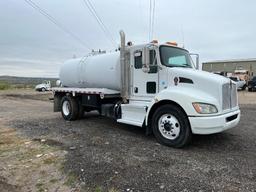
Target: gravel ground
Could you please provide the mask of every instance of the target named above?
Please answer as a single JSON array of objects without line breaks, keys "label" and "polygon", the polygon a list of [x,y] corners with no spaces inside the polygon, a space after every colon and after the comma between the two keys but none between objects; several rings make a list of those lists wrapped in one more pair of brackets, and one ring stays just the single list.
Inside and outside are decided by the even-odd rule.
[{"label": "gravel ground", "polygon": [[98,116],[97,113],[89,113],[81,120],[73,122],[66,122],[62,119],[61,114],[52,112],[52,103],[46,101],[32,100],[34,98],[5,96],[0,94],[0,98],[4,101],[0,103],[0,122],[3,118],[9,127],[16,128],[21,136],[35,140],[40,139],[46,139],[49,145],[60,146],[67,151],[64,167],[65,172],[71,172],[75,175],[76,181],[81,187],[80,191],[256,191],[256,124],[255,120],[256,112],[256,105],[252,104],[241,104],[242,115],[240,124],[235,128],[219,134],[204,136],[194,136],[191,144],[187,147],[183,149],[177,149],[171,148],[158,144],[153,136],[145,136],[143,129],[127,125],[119,124],[107,118]]}]

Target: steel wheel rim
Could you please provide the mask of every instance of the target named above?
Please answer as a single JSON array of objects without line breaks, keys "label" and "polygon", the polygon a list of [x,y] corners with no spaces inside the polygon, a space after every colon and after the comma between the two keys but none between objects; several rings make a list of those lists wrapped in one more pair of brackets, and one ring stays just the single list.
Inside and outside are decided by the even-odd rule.
[{"label": "steel wheel rim", "polygon": [[180,124],[177,118],[174,116],[170,114],[163,114],[159,119],[158,123],[158,127],[159,131],[163,137],[170,140],[174,140],[175,139],[179,136],[180,132]]},{"label": "steel wheel rim", "polygon": [[64,115],[67,116],[70,114],[70,105],[68,101],[64,101],[63,103],[62,110]]}]

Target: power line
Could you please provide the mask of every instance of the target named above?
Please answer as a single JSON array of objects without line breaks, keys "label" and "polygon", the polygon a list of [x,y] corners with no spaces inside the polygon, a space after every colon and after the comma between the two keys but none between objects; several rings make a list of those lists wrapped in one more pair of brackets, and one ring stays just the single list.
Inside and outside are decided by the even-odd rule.
[{"label": "power line", "polygon": [[111,33],[106,26],[102,20],[97,13],[95,7],[90,0],[87,0],[92,8],[92,9],[100,22],[108,35],[110,38],[114,46],[115,48],[117,44],[114,39]]},{"label": "power line", "polygon": [[106,26],[103,22],[102,20],[98,15],[95,8],[91,2],[90,0],[83,0],[84,3],[91,13],[96,20],[97,22],[100,26],[102,30],[106,36],[114,46],[114,47],[116,46],[116,42],[115,42],[113,37],[109,31]]},{"label": "power line", "polygon": [[91,13],[96,20],[102,30],[107,38],[108,39],[109,39],[111,43],[112,43],[115,48],[117,44],[116,43],[113,37],[110,32],[106,26],[103,22],[102,20],[97,13],[97,12],[94,6],[91,2],[90,0],[83,0],[84,3]]},{"label": "power line", "polygon": [[89,50],[91,49],[78,37],[59,22],[52,16],[46,12],[46,11],[41,8],[35,3],[31,0],[24,0],[25,2],[40,13],[40,14],[44,16],[50,21],[58,27],[63,31],[68,34],[74,39]]}]

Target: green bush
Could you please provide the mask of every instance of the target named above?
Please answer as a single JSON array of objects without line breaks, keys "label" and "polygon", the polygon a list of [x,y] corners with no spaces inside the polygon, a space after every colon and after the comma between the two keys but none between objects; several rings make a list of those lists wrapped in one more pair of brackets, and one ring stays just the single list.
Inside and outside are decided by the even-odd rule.
[{"label": "green bush", "polygon": [[0,90],[5,90],[10,89],[10,85],[9,84],[4,82],[0,82]]},{"label": "green bush", "polygon": [[4,81],[0,81],[0,90],[15,89],[34,89],[35,85],[34,84],[26,83],[21,83],[17,84],[11,83]]}]

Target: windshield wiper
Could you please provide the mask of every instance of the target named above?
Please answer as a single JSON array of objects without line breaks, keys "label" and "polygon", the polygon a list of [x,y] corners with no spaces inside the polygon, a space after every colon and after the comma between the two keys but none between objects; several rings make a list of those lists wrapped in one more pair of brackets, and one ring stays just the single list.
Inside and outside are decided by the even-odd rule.
[{"label": "windshield wiper", "polygon": [[191,68],[191,66],[187,64],[181,64],[183,65],[179,65],[179,67],[187,67]]},{"label": "windshield wiper", "polygon": [[191,66],[187,64],[177,65],[170,65],[169,63],[169,67],[176,67],[189,68],[193,68]]}]

